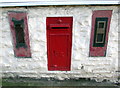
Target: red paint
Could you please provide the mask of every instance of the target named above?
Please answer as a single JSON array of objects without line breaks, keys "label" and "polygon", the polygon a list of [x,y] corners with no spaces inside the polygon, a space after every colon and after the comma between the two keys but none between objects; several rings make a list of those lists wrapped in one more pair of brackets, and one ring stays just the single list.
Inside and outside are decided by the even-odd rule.
[{"label": "red paint", "polygon": [[[29,38],[28,28],[27,19],[27,13],[25,12],[8,12],[9,19],[11,32],[12,33],[14,48],[14,52],[16,57],[31,57],[31,53],[30,49]],[[15,31],[14,24],[12,20],[12,18],[14,18],[18,20],[24,19],[24,36],[25,42],[27,46],[27,48],[19,47],[21,48],[16,48],[16,40]]]},{"label": "red paint", "polygon": [[71,17],[47,17],[46,21],[47,31],[47,47],[48,63],[48,70],[52,70],[51,71],[55,70],[68,71],[70,70],[71,62],[71,55],[72,39],[72,26],[73,18]]},{"label": "red paint", "polygon": [[[96,11],[93,11],[92,20],[92,29],[91,33],[90,46],[90,56],[105,56],[106,54],[107,45],[108,41],[108,36],[110,25],[111,18],[112,12],[112,10],[100,10]],[[107,26],[106,33],[105,46],[103,47],[93,47],[94,35],[95,23],[95,19],[98,17],[108,17],[108,21]]]}]

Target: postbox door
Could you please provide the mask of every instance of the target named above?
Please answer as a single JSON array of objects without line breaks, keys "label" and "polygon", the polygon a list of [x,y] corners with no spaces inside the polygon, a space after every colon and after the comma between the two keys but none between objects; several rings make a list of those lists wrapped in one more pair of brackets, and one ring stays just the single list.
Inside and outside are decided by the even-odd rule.
[{"label": "postbox door", "polygon": [[68,71],[70,70],[71,58],[71,54],[72,38],[72,17],[48,17],[47,20],[47,47],[48,63],[48,70],[55,70]]}]

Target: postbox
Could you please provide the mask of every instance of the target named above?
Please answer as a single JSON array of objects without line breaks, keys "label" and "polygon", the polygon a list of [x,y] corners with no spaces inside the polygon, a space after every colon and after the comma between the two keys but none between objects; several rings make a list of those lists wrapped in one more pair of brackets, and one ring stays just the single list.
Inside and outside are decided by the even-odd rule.
[{"label": "postbox", "polygon": [[71,56],[72,40],[72,27],[73,17],[47,17],[46,22],[47,38],[47,49],[48,65],[48,70],[53,71],[57,70],[62,71],[68,71],[70,70],[71,62]]}]

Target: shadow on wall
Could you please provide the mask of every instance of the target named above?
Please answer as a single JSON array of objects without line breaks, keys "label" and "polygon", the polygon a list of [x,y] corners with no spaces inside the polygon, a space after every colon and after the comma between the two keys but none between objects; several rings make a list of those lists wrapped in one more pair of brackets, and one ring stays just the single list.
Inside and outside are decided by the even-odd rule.
[{"label": "shadow on wall", "polygon": [[89,86],[85,86],[73,87],[36,87],[32,86],[28,87],[24,86],[25,87],[19,87],[15,86],[17,87],[1,87],[4,88],[118,88],[120,87],[115,87],[105,86],[95,87]]}]

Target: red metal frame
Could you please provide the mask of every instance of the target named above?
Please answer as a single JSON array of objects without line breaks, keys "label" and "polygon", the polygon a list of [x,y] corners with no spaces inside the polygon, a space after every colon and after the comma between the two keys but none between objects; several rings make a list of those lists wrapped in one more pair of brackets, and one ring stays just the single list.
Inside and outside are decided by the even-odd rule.
[{"label": "red metal frame", "polygon": [[[91,33],[90,46],[90,51],[89,55],[92,56],[106,56],[106,52],[108,39],[108,35],[109,31],[111,18],[112,12],[112,10],[96,10],[98,11],[93,11],[92,20],[92,29]],[[106,32],[106,36],[105,43],[104,47],[93,47],[94,36],[95,26],[95,19],[98,17],[107,17],[108,19],[107,27]]]},{"label": "red metal frame", "polygon": [[72,27],[73,17],[47,17],[46,21],[47,33],[47,48],[48,64],[48,70],[52,71],[56,70],[65,71],[70,71],[71,67],[70,68],[71,64],[71,55],[72,39]]},{"label": "red metal frame", "polygon": [[[8,12],[9,19],[11,32],[12,33],[14,48],[14,52],[16,57],[31,57],[30,45],[29,38],[28,28],[27,19],[27,13],[25,12]],[[16,38],[15,33],[14,24],[12,20],[12,18],[14,18],[18,20],[19,20],[23,19],[24,21],[24,36],[25,42],[27,46],[27,48],[22,47],[18,48],[16,48]]]}]

